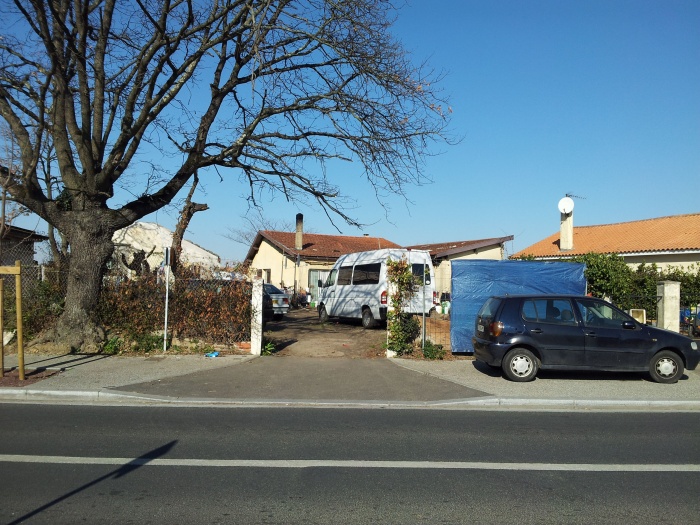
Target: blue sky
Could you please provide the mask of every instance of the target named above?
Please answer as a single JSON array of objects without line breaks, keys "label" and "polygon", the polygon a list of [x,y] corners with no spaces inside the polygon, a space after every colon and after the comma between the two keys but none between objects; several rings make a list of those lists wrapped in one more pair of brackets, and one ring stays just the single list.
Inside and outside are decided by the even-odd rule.
[{"label": "blue sky", "polygon": [[[411,0],[400,12],[394,32],[419,63],[426,59],[434,69],[447,73],[441,87],[449,96],[453,110],[452,132],[464,138],[458,145],[440,147],[441,155],[429,159],[426,170],[434,183],[409,189],[410,204],[398,198],[388,200],[391,211],[388,220],[370,188],[350,177],[340,187],[357,200],[352,215],[371,226],[361,231],[336,221],[343,234],[381,236],[403,245],[514,235],[507,248],[511,254],[559,230],[557,203],[566,193],[575,195],[574,226],[620,222],[700,211],[700,2],[667,0],[535,0]],[[194,200],[209,203],[210,210],[196,214],[185,237],[227,260],[243,260],[248,248],[225,238],[230,227],[237,227],[246,211],[245,189],[236,175],[221,183],[211,179]],[[318,233],[338,233],[320,209],[289,203],[279,196],[264,203],[270,217],[292,223],[297,212],[304,213],[306,229]],[[177,218],[175,210],[163,211],[143,219],[173,228]]]}]

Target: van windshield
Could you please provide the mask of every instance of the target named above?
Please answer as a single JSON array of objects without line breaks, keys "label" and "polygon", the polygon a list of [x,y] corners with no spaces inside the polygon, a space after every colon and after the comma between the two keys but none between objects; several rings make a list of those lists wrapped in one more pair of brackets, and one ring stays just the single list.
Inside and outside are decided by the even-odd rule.
[{"label": "van windshield", "polygon": [[429,265],[420,263],[413,263],[412,266],[412,273],[416,280],[418,285],[423,284],[423,277],[425,277],[424,285],[428,285],[431,284],[430,267]]}]

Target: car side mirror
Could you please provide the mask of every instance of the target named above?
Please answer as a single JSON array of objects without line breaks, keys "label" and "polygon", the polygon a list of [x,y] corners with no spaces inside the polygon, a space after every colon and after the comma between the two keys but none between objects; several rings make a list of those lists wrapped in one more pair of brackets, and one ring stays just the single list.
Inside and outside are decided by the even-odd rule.
[{"label": "car side mirror", "polygon": [[636,323],[632,321],[623,321],[622,326],[623,329],[635,329],[636,327]]},{"label": "car side mirror", "polygon": [[318,288],[322,288],[323,287],[323,283],[322,280],[319,279],[317,282],[317,284]]}]

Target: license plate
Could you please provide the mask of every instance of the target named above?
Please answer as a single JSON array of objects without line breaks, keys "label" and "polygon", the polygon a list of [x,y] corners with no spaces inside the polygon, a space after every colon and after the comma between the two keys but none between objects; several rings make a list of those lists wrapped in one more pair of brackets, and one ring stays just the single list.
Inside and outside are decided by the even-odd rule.
[{"label": "license plate", "polygon": [[479,332],[483,333],[484,331],[484,327],[482,325],[478,325],[477,328],[478,332]]}]

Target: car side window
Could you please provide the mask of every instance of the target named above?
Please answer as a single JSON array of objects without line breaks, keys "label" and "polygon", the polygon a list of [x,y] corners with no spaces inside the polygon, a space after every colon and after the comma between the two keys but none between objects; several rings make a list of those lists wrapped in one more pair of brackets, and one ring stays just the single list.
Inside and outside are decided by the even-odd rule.
[{"label": "car side window", "polygon": [[538,299],[530,299],[523,302],[521,315],[525,321],[536,322],[571,325],[575,325],[576,323],[571,303],[568,299],[563,299],[542,298]]},{"label": "car side window", "polygon": [[603,326],[613,328],[622,328],[622,322],[632,320],[629,316],[618,310],[606,302],[594,299],[581,299],[576,301],[584,321],[584,325],[588,327]]},{"label": "car side window", "polygon": [[339,269],[338,276],[337,285],[350,285],[352,277],[352,270],[353,270],[352,266],[344,266]]},{"label": "car side window", "polygon": [[527,321],[538,321],[537,308],[537,301],[531,300],[527,300],[523,302],[522,311],[522,317]]}]

